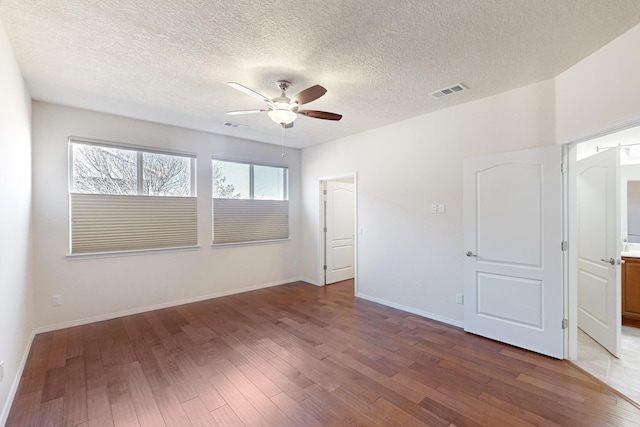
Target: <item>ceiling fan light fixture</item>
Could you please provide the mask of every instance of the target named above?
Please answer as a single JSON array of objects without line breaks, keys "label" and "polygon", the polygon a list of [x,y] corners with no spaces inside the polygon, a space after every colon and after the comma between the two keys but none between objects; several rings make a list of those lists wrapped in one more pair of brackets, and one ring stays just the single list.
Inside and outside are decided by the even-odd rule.
[{"label": "ceiling fan light fixture", "polygon": [[287,109],[276,109],[268,112],[268,114],[272,121],[278,124],[285,125],[291,124],[297,117],[297,114]]},{"label": "ceiling fan light fixture", "polygon": [[228,82],[229,86],[244,93],[260,99],[266,102],[268,109],[231,111],[226,113],[232,115],[258,113],[267,112],[272,121],[280,125],[284,128],[291,128],[298,115],[302,115],[312,118],[337,121],[343,117],[339,114],[313,110],[299,110],[300,106],[311,102],[323,96],[327,91],[323,86],[315,85],[307,88],[290,98],[286,96],[286,91],[290,85],[290,81],[280,80],[276,84],[282,92],[280,96],[272,99],[267,98],[263,95],[235,82]]}]

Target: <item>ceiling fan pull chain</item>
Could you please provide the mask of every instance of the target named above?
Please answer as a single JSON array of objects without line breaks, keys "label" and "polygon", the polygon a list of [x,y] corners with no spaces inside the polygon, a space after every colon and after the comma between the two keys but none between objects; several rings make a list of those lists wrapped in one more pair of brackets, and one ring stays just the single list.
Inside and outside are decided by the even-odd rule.
[{"label": "ceiling fan pull chain", "polygon": [[284,158],[284,145],[285,131],[286,129],[284,125],[282,127],[281,147],[281,157]]}]

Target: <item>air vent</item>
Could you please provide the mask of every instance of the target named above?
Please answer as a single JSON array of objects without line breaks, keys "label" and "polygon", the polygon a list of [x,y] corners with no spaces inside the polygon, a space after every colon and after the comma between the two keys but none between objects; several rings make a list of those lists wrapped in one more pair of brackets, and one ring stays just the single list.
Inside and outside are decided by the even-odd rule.
[{"label": "air vent", "polygon": [[227,121],[225,123],[224,121],[224,126],[232,128],[248,128],[248,126],[246,125],[241,124],[233,122]]},{"label": "air vent", "polygon": [[468,88],[461,83],[458,83],[458,84],[433,92],[430,95],[435,98],[439,98],[443,97],[459,92],[466,90]]}]

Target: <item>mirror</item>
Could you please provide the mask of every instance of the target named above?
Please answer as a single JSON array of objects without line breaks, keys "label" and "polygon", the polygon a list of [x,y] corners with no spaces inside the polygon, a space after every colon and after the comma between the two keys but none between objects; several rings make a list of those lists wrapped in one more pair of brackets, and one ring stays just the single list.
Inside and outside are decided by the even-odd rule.
[{"label": "mirror", "polygon": [[[636,244],[640,244],[640,164],[627,164],[621,166],[620,173],[621,183],[620,187],[621,195],[621,205],[620,209],[621,219],[621,234],[622,242],[626,242]],[[623,244],[623,252],[626,245]],[[637,245],[635,249],[640,249]]]},{"label": "mirror", "polygon": [[640,243],[640,181],[627,181],[627,238],[629,243]]}]

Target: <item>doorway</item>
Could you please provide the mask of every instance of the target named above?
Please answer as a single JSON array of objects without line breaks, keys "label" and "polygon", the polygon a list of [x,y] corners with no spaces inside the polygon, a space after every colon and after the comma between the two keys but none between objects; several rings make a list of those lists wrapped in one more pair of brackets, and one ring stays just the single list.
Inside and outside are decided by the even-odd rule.
[{"label": "doorway", "polygon": [[356,229],[357,213],[356,180],[355,174],[321,179],[320,183],[321,213],[320,218],[321,252],[321,284],[326,285],[354,279],[354,289],[357,285],[356,276]]},{"label": "doorway", "polygon": [[[556,156],[546,161],[538,161],[533,155],[534,151],[540,154],[557,150],[559,146],[504,153],[476,158],[466,159],[463,169],[465,218],[465,330],[525,348],[532,339],[527,339],[525,344],[519,343],[520,333],[502,333],[507,329],[498,323],[507,320],[510,326],[517,324],[523,327],[542,332],[549,326],[551,334],[554,328],[566,330],[562,335],[554,335],[547,340],[541,338],[541,345],[532,350],[562,358],[578,359],[578,275],[579,222],[578,201],[578,151],[584,159],[584,150],[592,146],[594,151],[599,150],[596,145],[614,141],[613,146],[626,145],[621,138],[629,136],[633,128],[636,135],[631,143],[640,148],[640,119],[602,133],[566,144],[562,148],[562,156]],[[542,321],[531,316],[523,318],[527,311],[513,308],[515,304],[510,305],[504,301],[532,300],[532,298],[512,298],[500,289],[507,289],[506,282],[516,275],[479,269],[500,266],[511,269],[516,264],[529,264],[532,269],[541,270],[550,263],[536,261],[536,254],[552,254],[562,252],[563,268],[547,280],[528,278],[519,281],[535,291],[535,285],[542,290],[545,281],[551,286],[566,283],[560,295],[550,300],[553,304],[537,304],[552,315]],[[612,248],[589,260],[594,265],[608,265],[617,272],[609,282],[613,286],[619,286],[620,282],[621,235],[620,228],[616,226],[612,233],[609,228],[600,234],[600,239],[590,239]],[[538,221],[535,214],[523,229],[539,235],[540,224],[556,223],[553,219],[563,218],[561,232],[555,231],[546,238],[530,238],[528,244],[523,244],[522,233],[509,230],[505,232],[504,224],[511,224],[512,217],[519,221],[533,213],[552,216],[550,221]],[[544,200],[535,193],[550,179],[563,184],[552,187],[563,191],[550,199],[564,201],[560,209],[548,209],[549,205],[544,203],[535,206],[535,200]],[[586,176],[596,187],[606,178],[614,185],[607,185],[605,195],[620,192],[619,160],[615,160],[613,169],[615,179],[611,181],[609,172],[598,171],[595,175]],[[501,235],[518,237],[518,245],[531,253],[525,261],[510,259],[520,253],[505,252],[498,256],[493,255],[513,241],[496,241]],[[598,227],[602,224],[600,217],[614,217],[621,224],[619,197],[614,200],[614,207],[598,217],[592,212],[584,216]],[[527,200],[520,200],[521,192],[510,187],[510,183],[522,183],[526,175],[530,177],[535,185],[531,186]],[[544,342],[564,342],[566,347],[561,351],[544,352]],[[605,310],[616,310],[620,314],[619,291],[615,299],[607,298],[607,304],[614,301],[614,306],[606,306]],[[525,214],[517,212],[516,205],[534,203]],[[634,387],[640,390],[640,372],[636,371],[632,375],[627,374],[625,380],[630,376],[637,378],[638,382]],[[536,242],[551,242],[552,246],[539,251]],[[477,304],[479,291],[485,294],[484,303]],[[482,322],[488,324],[480,330],[471,330]],[[599,278],[592,272],[585,272],[593,278],[591,285]],[[555,173],[543,180],[543,171]],[[531,296],[548,294],[548,292],[531,292]],[[616,316],[618,324],[614,329],[620,331],[620,316]],[[621,359],[627,358],[624,343]],[[484,237],[478,234],[478,230],[490,233]],[[490,196],[486,204],[483,200],[482,194]],[[640,163],[640,149],[636,157],[636,163]],[[513,158],[519,154],[524,154],[525,159]],[[478,221],[485,222],[479,229],[476,225]],[[556,304],[563,300],[565,305],[560,308]],[[629,343],[628,337],[635,334],[626,334],[624,340]],[[519,286],[518,291],[524,290],[525,286]],[[599,139],[606,135],[612,139]],[[501,196],[492,199],[493,193]],[[506,200],[518,203],[502,203]],[[478,215],[476,209],[484,210]],[[509,174],[518,176],[511,179]],[[562,313],[566,316],[559,320]],[[482,190],[478,197],[478,189]]]},{"label": "doorway", "polygon": [[[619,346],[617,357],[606,350],[606,342],[602,342],[601,338],[590,333],[588,325],[581,324],[579,318],[575,330],[577,341],[572,359],[579,366],[636,401],[640,403],[640,370],[637,365],[637,361],[640,356],[640,329],[627,326],[620,327],[624,316],[623,302],[619,300],[607,303],[603,310],[616,314],[617,327],[607,334],[618,334]],[[620,223],[620,232],[605,239],[616,247],[614,262],[623,257],[631,257],[640,256],[640,243],[635,243],[636,225],[635,216],[640,217],[640,212],[633,213],[633,209],[628,211],[627,206],[636,204],[627,200],[627,183],[640,182],[640,126],[635,126],[575,144],[575,156],[579,162],[616,150],[620,152],[618,161],[619,173],[616,183],[616,191],[620,196],[614,215]],[[580,312],[580,289],[578,284],[578,291],[574,293],[572,307],[575,311]],[[623,289],[619,274],[613,285],[619,293]],[[625,269],[628,265],[620,264],[612,268]],[[610,341],[617,338],[608,335],[605,339]],[[579,268],[574,268],[575,276],[579,276]],[[640,287],[640,283],[633,282],[633,286]],[[604,260],[610,261],[605,255]]]}]

